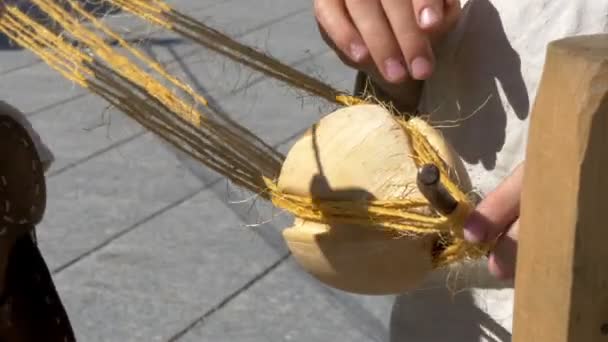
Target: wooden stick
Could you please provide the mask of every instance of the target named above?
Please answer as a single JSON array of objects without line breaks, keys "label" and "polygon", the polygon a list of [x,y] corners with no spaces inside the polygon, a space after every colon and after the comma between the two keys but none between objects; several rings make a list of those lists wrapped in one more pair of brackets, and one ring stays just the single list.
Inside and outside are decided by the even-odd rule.
[{"label": "wooden stick", "polygon": [[546,63],[532,115],[522,198],[518,259],[515,288],[514,342],[583,342],[608,341],[608,57],[608,35],[573,37],[553,42],[548,46]]}]

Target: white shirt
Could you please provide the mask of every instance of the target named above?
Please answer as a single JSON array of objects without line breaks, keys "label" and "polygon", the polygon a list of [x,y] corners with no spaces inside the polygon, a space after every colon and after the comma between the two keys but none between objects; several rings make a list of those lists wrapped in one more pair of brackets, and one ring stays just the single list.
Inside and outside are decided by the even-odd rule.
[{"label": "white shirt", "polygon": [[[461,21],[436,50],[437,58],[437,69],[432,78],[425,84],[420,110],[430,114],[431,121],[441,128],[445,136],[453,145],[464,161],[475,187],[484,195],[492,190],[524,159],[530,113],[544,65],[547,44],[554,40],[574,35],[604,33],[608,31],[608,0],[465,0]],[[512,326],[513,306],[513,284],[502,284],[490,277],[484,261],[463,270],[438,273],[419,290],[399,298],[394,308],[391,329],[395,340],[413,342],[465,341],[509,341]],[[446,285],[453,283],[445,274],[456,275],[467,283],[465,290],[452,296]]]},{"label": "white shirt", "polygon": [[524,157],[528,126],[528,116],[533,103],[544,64],[547,44],[553,40],[576,35],[608,32],[608,0],[470,0],[465,2],[462,18],[456,30],[450,34],[437,51],[437,72],[426,84],[422,100],[421,111],[432,113],[431,120],[439,125],[451,125],[455,127],[442,129],[467,164],[473,182],[484,194],[492,190]]}]

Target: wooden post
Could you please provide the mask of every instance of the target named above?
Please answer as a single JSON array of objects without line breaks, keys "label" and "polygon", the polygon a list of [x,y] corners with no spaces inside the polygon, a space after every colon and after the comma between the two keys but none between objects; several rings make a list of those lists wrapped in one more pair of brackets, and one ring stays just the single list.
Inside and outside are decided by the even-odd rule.
[{"label": "wooden post", "polygon": [[522,199],[518,259],[515,286],[514,342],[585,342],[608,341],[608,34],[567,38],[550,44],[547,51],[547,59],[531,120]]}]

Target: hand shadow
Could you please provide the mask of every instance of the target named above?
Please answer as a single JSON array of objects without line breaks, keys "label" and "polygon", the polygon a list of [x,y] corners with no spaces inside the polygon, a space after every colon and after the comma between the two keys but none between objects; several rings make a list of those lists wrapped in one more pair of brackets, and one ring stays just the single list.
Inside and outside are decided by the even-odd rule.
[{"label": "hand shadow", "polygon": [[400,296],[395,301],[392,312],[390,326],[390,342],[475,342],[479,341],[494,342],[507,342],[511,340],[511,333],[495,321],[488,315],[476,306],[472,293],[466,291],[453,295],[444,288],[435,287]]},{"label": "hand shadow", "polygon": [[[463,9],[461,21],[458,27],[437,49],[438,62],[435,74],[437,81],[430,80],[425,87],[425,99],[421,108],[424,112],[431,113],[431,121],[437,125],[456,126],[456,128],[442,128],[445,136],[453,145],[460,156],[469,164],[481,163],[487,171],[496,168],[497,154],[504,146],[506,138],[507,116],[504,107],[509,105],[521,121],[527,118],[530,107],[528,93],[523,79],[519,55],[512,47],[506,35],[497,9],[487,0],[470,0]],[[442,53],[442,48],[452,53]],[[501,92],[504,96],[505,105],[501,97]]]},{"label": "hand shadow", "polygon": [[[444,47],[454,55],[442,54],[441,47],[437,50],[439,61],[435,76],[440,81],[428,82],[424,91],[429,103],[422,103],[422,110],[430,113],[433,124],[450,126],[455,124],[456,128],[442,127],[444,136],[449,140],[463,160],[470,164],[481,163],[485,169],[492,170],[496,167],[497,153],[502,150],[506,139],[507,115],[504,108],[509,105],[521,121],[527,118],[530,107],[528,94],[522,75],[520,58],[509,42],[497,10],[488,0],[470,0],[463,9],[462,20],[453,35],[444,41]],[[391,342],[475,342],[479,341],[506,342],[511,340],[511,333],[484,311],[501,312],[499,319],[512,320],[512,293],[499,291],[510,286],[497,281],[493,282],[484,268],[480,273],[463,275],[464,280],[472,283],[457,288],[465,289],[454,295],[448,288],[444,272],[434,274],[435,279],[421,289],[397,297],[393,307],[390,329]],[[493,302],[494,298],[492,294],[487,303],[477,303],[471,288],[495,291],[500,300]]]},{"label": "hand shadow", "polygon": [[[392,308],[390,327],[390,342],[507,342],[511,341],[511,334],[508,329],[512,316],[513,281],[508,282],[500,281],[490,275],[484,262],[474,262],[435,271],[418,289],[397,297]],[[472,288],[481,288],[485,291],[492,291],[474,295]],[[491,317],[483,308],[493,313]]]}]

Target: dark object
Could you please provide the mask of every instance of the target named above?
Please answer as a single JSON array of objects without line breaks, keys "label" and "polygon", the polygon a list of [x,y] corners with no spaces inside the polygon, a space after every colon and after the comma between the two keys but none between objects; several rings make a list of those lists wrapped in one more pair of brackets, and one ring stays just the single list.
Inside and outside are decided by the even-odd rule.
[{"label": "dark object", "polygon": [[458,203],[449,193],[441,183],[441,175],[439,169],[434,164],[426,164],[419,168],[417,178],[417,186],[424,197],[429,201],[433,208],[443,215],[449,215],[457,208]]},{"label": "dark object", "polygon": [[35,227],[42,219],[46,204],[46,190],[43,166],[34,144],[25,128],[18,121],[0,112],[0,341],[23,342],[45,341],[54,342],[68,342],[76,341],[69,321],[54,285],[51,274],[36,244],[34,235]]},{"label": "dark object", "polygon": [[0,225],[17,224],[23,226],[39,224],[44,214],[46,202],[46,191],[43,166],[41,162],[34,143],[31,139],[26,129],[14,119],[8,116],[0,116]]},{"label": "dark object", "polygon": [[30,234],[20,238],[13,247],[10,255],[6,271],[5,286],[0,306],[0,341],[23,342],[38,341],[61,342],[69,342],[76,341],[70,322],[53,283],[52,277],[41,254]]}]

